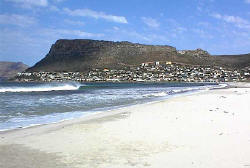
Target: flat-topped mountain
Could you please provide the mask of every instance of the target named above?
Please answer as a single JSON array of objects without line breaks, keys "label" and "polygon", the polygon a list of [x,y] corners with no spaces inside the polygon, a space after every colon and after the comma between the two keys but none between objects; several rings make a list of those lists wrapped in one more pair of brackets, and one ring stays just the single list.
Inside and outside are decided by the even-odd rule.
[{"label": "flat-topped mountain", "polygon": [[10,78],[15,76],[18,72],[22,72],[28,68],[29,67],[21,62],[10,62],[0,61],[0,78]]},{"label": "flat-topped mountain", "polygon": [[[43,59],[27,70],[31,72],[34,71],[78,71],[82,72],[87,71],[91,69],[98,68],[123,68],[127,66],[132,66],[147,62],[162,61],[169,61],[189,64],[202,65],[223,65],[233,67],[235,62],[237,63],[237,67],[241,67],[242,64],[234,59],[228,59],[224,56],[211,56],[208,52],[201,49],[193,50],[183,50],[179,51],[175,48],[171,46],[165,45],[146,45],[134,43],[126,42],[118,42],[82,39],[70,40],[61,39],[57,41],[52,46],[48,54]],[[224,60],[228,60],[226,64],[224,64]],[[247,58],[250,56],[248,54]],[[249,65],[249,62],[246,64]]]}]

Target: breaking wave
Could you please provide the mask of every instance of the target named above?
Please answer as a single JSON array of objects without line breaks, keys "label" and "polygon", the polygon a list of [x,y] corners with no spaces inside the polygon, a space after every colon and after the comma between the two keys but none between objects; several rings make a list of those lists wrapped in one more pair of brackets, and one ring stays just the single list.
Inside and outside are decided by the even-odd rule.
[{"label": "breaking wave", "polygon": [[51,83],[47,84],[39,84],[31,86],[14,86],[10,87],[6,86],[7,87],[1,87],[0,85],[0,92],[45,92],[52,91],[69,90],[77,90],[83,85],[79,83]]}]

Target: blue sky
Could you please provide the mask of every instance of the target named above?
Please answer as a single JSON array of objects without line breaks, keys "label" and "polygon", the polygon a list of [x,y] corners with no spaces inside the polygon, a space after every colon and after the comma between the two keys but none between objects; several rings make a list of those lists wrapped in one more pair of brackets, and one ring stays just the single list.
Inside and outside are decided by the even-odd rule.
[{"label": "blue sky", "polygon": [[238,54],[250,52],[250,0],[146,0],[48,0],[0,0],[0,61],[21,61],[31,66],[45,56],[49,51],[51,45],[58,39],[93,39],[119,41],[127,41],[148,44],[170,45],[180,49],[192,49],[201,48],[206,50],[211,54]]}]

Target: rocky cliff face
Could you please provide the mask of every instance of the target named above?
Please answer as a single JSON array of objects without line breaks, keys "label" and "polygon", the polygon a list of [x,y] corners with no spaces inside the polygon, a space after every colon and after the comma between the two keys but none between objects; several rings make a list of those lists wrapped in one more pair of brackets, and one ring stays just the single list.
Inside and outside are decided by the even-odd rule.
[{"label": "rocky cliff face", "polygon": [[4,61],[0,62],[0,77],[1,79],[14,77],[18,72],[22,72],[28,68],[28,66],[20,62],[2,62]]},{"label": "rocky cliff face", "polygon": [[54,44],[52,46],[48,54],[40,61],[32,67],[27,70],[30,71],[79,71],[83,72],[95,68],[123,68],[127,66],[131,66],[138,65],[145,62],[164,61],[169,61],[189,64],[208,65],[212,65],[216,64],[216,59],[207,52],[203,50],[199,49],[195,50],[186,50],[178,51],[173,47],[165,45],[164,46],[154,45],[146,45],[138,44],[127,42],[120,42],[104,41],[81,39],[76,40],[59,40]]}]

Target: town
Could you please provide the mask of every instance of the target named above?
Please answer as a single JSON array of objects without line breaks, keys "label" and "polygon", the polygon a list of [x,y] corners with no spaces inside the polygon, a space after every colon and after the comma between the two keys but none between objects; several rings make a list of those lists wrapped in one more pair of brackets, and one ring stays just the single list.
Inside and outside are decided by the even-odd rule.
[{"label": "town", "polygon": [[106,68],[102,69],[93,69],[86,73],[82,72],[26,72],[18,73],[14,80],[22,82],[44,82],[67,81],[90,82],[217,82],[246,81],[250,81],[250,66],[242,69],[228,69],[220,67],[212,66],[208,66],[190,65],[171,62],[156,62],[151,62],[143,63],[138,66],[134,66],[126,67],[123,69],[110,69]]}]

